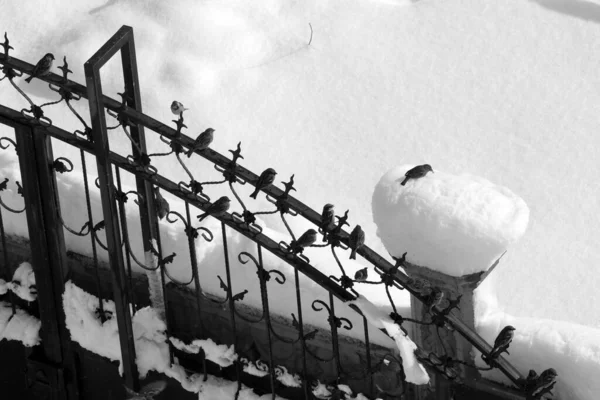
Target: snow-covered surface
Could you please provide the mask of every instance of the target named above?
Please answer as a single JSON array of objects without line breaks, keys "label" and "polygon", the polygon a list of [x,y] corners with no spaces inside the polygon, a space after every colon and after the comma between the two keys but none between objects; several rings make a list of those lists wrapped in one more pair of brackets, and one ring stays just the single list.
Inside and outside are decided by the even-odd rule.
[{"label": "snow-covered surface", "polygon": [[427,384],[430,379],[428,374],[423,366],[418,362],[414,353],[417,348],[416,344],[412,341],[404,331],[390,318],[389,313],[379,308],[364,297],[360,296],[356,300],[348,303],[359,308],[370,324],[376,327],[385,329],[387,333],[395,342],[401,357],[406,380],[415,384]]},{"label": "snow-covered surface", "polygon": [[11,282],[6,283],[0,282],[0,294],[2,294],[3,286],[4,286],[22,299],[31,302],[37,300],[37,291],[34,270],[29,262],[21,262],[13,274]]},{"label": "snow-covered surface", "polygon": [[377,234],[390,254],[398,258],[407,251],[406,261],[421,265],[451,276],[461,276],[487,270],[511,245],[525,233],[529,219],[529,209],[523,200],[507,188],[492,183],[485,179],[468,174],[454,175],[436,169],[422,178],[409,180],[404,187],[400,183],[406,174],[415,165],[402,165],[392,169],[383,176],[375,188],[372,203],[373,219],[377,226]]},{"label": "snow-covered surface", "polygon": [[28,347],[32,347],[40,343],[39,331],[41,326],[41,321],[35,317],[31,316],[25,311],[17,307],[15,314],[13,315],[10,303],[0,301],[0,340],[14,340],[19,341]]},{"label": "snow-covered surface", "polygon": [[[479,334],[491,344],[504,325],[513,325],[516,329],[513,340],[508,350],[511,355],[502,355],[526,376],[530,369],[534,369],[538,374],[547,368],[554,368],[558,374],[557,384],[553,391],[558,399],[596,400],[600,391],[600,330],[589,327],[566,322],[543,319],[515,317],[500,310],[491,284],[486,282],[475,293],[475,303],[476,327]],[[481,373],[485,377],[509,384],[507,378],[497,370]],[[476,361],[479,366],[485,366],[480,353],[476,352]]]}]

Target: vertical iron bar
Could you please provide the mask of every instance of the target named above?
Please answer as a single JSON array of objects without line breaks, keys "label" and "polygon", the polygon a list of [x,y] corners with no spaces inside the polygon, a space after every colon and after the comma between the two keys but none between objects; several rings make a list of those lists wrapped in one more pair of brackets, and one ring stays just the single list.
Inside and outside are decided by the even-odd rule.
[{"label": "vertical iron bar", "polygon": [[374,385],[372,369],[372,364],[370,347],[369,332],[369,325],[367,320],[365,316],[363,316],[363,321],[366,352],[366,358],[368,378],[369,396],[373,396],[374,389]]},{"label": "vertical iron bar", "polygon": [[272,344],[272,326],[270,316],[267,286],[264,275],[265,271],[263,267],[262,250],[261,245],[257,243],[257,248],[259,260],[259,274],[261,295],[263,308],[265,315],[265,321],[267,329],[267,334],[269,354],[270,378],[272,393],[272,400],[275,400],[276,396],[275,391],[275,385],[276,379],[274,367]]},{"label": "vertical iron bar", "polygon": [[[161,288],[163,295],[163,305],[165,312],[164,311],[166,329],[166,333],[167,337],[171,335],[171,333],[168,315],[168,302],[166,294],[166,284],[165,271],[166,265],[164,264],[159,266],[160,274]],[[162,247],[159,229],[158,224],[158,219],[155,226],[157,233],[157,244],[159,256],[159,260],[162,260],[163,256]],[[170,341],[168,341],[169,350],[169,354],[171,365],[174,361],[174,357],[172,345]]]},{"label": "vertical iron bar", "polygon": [[[186,200],[185,204],[186,212],[186,227],[190,231],[186,232],[188,239],[188,244],[190,252],[190,256],[191,266],[193,274],[195,286],[195,295],[197,311],[197,316],[196,333],[200,339],[204,339],[203,318],[201,300],[202,290],[200,285],[200,281],[197,260],[195,240],[193,236],[189,203]],[[199,355],[202,360],[204,379],[206,382],[207,378],[206,358],[203,350],[201,350]]]},{"label": "vertical iron bar", "polygon": [[110,151],[109,142],[106,129],[106,123],[99,67],[97,59],[102,60],[107,47],[113,43],[109,42],[84,64],[89,103],[93,139],[95,146],[95,153],[100,184],[101,197],[110,267],[114,301],[116,309],[123,368],[126,384],[135,391],[139,390],[139,377],[137,369],[135,348],[130,310],[130,300],[126,285],[126,279],[121,248],[121,241],[111,165],[109,157]]},{"label": "vertical iron bar", "polygon": [[[2,212],[2,208],[0,206],[0,235],[2,244],[3,252],[4,265],[3,269],[6,280],[8,283],[12,278],[10,275],[9,261],[8,256],[8,250],[6,242],[6,237],[3,222]],[[15,314],[16,310],[16,307],[12,291],[9,290],[8,292],[9,299],[11,306],[12,311],[11,316]]]},{"label": "vertical iron bar", "polygon": [[[132,269],[130,252],[131,248],[131,244],[129,240],[128,228],[127,223],[127,217],[124,202],[119,201],[118,207],[122,230],[123,240],[125,240],[125,253],[124,255],[126,264],[127,274],[127,286],[131,296],[132,310],[133,308],[134,312],[138,309],[132,282]],[[122,193],[124,192],[122,188],[120,172],[120,168],[115,166],[117,185],[117,189]]]},{"label": "vertical iron bar", "polygon": [[[230,313],[231,323],[233,335],[234,348],[237,352],[238,348],[238,343],[236,326],[235,317],[235,303],[233,299],[233,291],[231,281],[230,265],[229,262],[227,241],[225,224],[221,222],[222,229],[222,233],[224,252],[224,257],[226,269],[226,274],[228,290],[228,294]],[[235,400],[238,399],[241,388],[241,380],[240,363],[236,360],[235,364],[238,387],[236,391]]]},{"label": "vertical iron bar", "polygon": [[42,322],[42,356],[30,356],[30,366],[37,368],[45,368],[52,373],[50,384],[56,399],[78,400],[77,376],[76,365],[62,304],[62,294],[64,290],[64,282],[68,273],[68,264],[64,239],[64,233],[59,214],[60,206],[55,176],[52,168],[53,158],[51,139],[41,128],[16,127],[17,144],[26,210],[32,257],[32,266],[34,270],[38,292],[38,305]]},{"label": "vertical iron bar", "polygon": [[341,366],[339,349],[338,332],[336,323],[336,319],[334,305],[334,299],[333,294],[329,291],[329,300],[331,312],[330,318],[330,322],[332,338],[332,344],[336,369],[336,385],[339,381],[341,370]]},{"label": "vertical iron bar", "polygon": [[302,312],[301,293],[299,283],[299,273],[297,268],[294,268],[295,283],[296,295],[297,302],[299,331],[301,346],[302,358],[302,375],[302,382],[305,400],[308,400],[312,398],[309,390],[308,383],[306,347],[306,343],[304,335],[303,319]]}]

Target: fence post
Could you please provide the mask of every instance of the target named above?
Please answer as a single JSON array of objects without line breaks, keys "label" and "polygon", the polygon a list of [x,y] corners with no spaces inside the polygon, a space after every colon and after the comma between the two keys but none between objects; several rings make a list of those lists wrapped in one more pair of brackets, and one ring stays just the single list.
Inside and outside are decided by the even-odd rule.
[{"label": "fence post", "polygon": [[116,200],[112,166],[110,159],[110,149],[106,126],[106,121],[100,73],[100,68],[119,50],[126,39],[122,28],[93,55],[84,65],[92,128],[92,135],[95,148],[95,154],[100,185],[101,199],[109,257],[112,285],[119,332],[123,371],[126,384],[135,391],[139,390],[139,376],[136,363],[136,356],[130,307],[130,294],[127,288],[127,281],[125,272],[121,238]]},{"label": "fence post", "polygon": [[32,258],[31,262],[35,275],[38,294],[37,300],[42,324],[40,332],[41,340],[41,347],[33,351],[27,362],[28,385],[34,392],[47,398],[75,400],[79,399],[78,392],[76,362],[69,333],[66,326],[62,297],[64,290],[64,281],[68,271],[63,227],[60,218],[60,207],[55,176],[52,165],[54,161],[50,139],[40,128],[16,126],[16,139],[26,211]]},{"label": "fence post", "polygon": [[[448,305],[448,300],[454,300],[461,294],[460,308],[452,311],[470,328],[475,331],[473,292],[478,286],[497,265],[500,258],[486,271],[458,277],[450,276],[425,267],[416,265],[406,262],[404,264],[406,273],[413,279],[427,280],[432,286],[443,290],[445,299],[440,306]],[[427,351],[431,351],[441,355],[445,354],[455,359],[474,365],[474,347],[457,332],[431,325],[412,324],[412,337],[415,342]],[[443,400],[451,398],[453,391],[451,382],[440,374],[430,374],[431,383],[434,393],[430,393],[427,386],[416,386],[416,400]],[[411,303],[411,318],[419,320],[430,320],[428,306],[414,299]],[[482,378],[480,374],[476,369],[458,365],[459,379],[465,382],[474,382]]]}]

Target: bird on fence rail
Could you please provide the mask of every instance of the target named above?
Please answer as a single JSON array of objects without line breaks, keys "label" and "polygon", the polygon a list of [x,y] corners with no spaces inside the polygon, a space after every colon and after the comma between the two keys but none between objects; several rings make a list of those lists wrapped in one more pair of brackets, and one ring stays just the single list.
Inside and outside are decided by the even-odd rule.
[{"label": "bird on fence rail", "polygon": [[495,360],[501,353],[505,352],[509,354],[507,350],[509,346],[513,339],[514,335],[515,328],[509,325],[504,327],[498,335],[495,340],[494,345],[488,356],[481,355],[485,362],[492,360]]},{"label": "bird on fence rail", "polygon": [[227,196],[223,196],[218,199],[207,208],[205,213],[197,216],[199,222],[203,220],[210,215],[217,215],[225,212],[229,209],[230,205],[230,200]]},{"label": "bird on fence rail", "polygon": [[295,254],[302,253],[305,247],[308,247],[314,244],[317,238],[317,232],[313,229],[309,229],[298,238],[298,239],[291,242],[289,247],[291,252]]},{"label": "bird on fence rail", "polygon": [[127,395],[127,400],[152,400],[166,388],[167,382],[163,380],[152,382],[142,387],[139,393],[134,391],[128,387],[124,385]]},{"label": "bird on fence rail", "polygon": [[352,250],[349,259],[356,259],[356,254],[357,250],[361,248],[364,244],[365,240],[365,234],[360,225],[357,225],[350,234],[349,239],[349,246]]},{"label": "bird on fence rail", "polygon": [[187,157],[190,158],[192,154],[196,151],[204,150],[209,147],[213,140],[214,136],[213,134],[215,130],[212,128],[208,128],[203,132],[198,135],[194,142],[192,146],[186,153]]},{"label": "bird on fence rail", "polygon": [[276,171],[272,168],[268,168],[263,171],[259,177],[257,182],[255,191],[249,196],[255,200],[257,196],[261,189],[263,189],[271,185],[274,181],[276,175]]},{"label": "bird on fence rail", "polygon": [[429,172],[435,173],[434,172],[432,168],[429,164],[423,164],[425,165],[420,165],[413,168],[409,170],[405,173],[405,177],[401,184],[403,186],[411,179],[418,179],[424,177]]},{"label": "bird on fence rail", "polygon": [[155,200],[155,208],[157,215],[161,221],[170,211],[170,206],[166,199],[160,194],[160,189],[157,187],[154,188]]},{"label": "bird on fence rail", "polygon": [[181,115],[184,111],[189,110],[183,106],[183,104],[177,101],[173,101],[170,107],[171,110],[173,114],[177,115]]},{"label": "bird on fence rail", "polygon": [[365,281],[368,277],[368,271],[367,267],[366,267],[357,271],[354,276],[354,280],[359,281]]},{"label": "bird on fence rail", "polygon": [[329,203],[323,207],[320,226],[323,234],[323,242],[327,242],[327,232],[332,229],[335,225],[335,218],[334,205]]},{"label": "bird on fence rail", "polygon": [[441,302],[444,296],[444,292],[438,288],[434,288],[430,297],[428,308],[428,312],[433,315],[433,308],[440,305]]},{"label": "bird on fence rail", "polygon": [[53,64],[53,60],[55,60],[53,53],[48,53],[43,57],[41,58],[35,66],[32,72],[30,77],[24,80],[29,84],[34,77],[40,77],[48,75],[51,69]]},{"label": "bird on fence rail", "polygon": [[549,368],[541,373],[539,377],[538,376],[532,384],[531,383],[530,393],[535,396],[536,394],[539,395],[548,392],[554,384],[557,377],[557,373],[555,369]]}]

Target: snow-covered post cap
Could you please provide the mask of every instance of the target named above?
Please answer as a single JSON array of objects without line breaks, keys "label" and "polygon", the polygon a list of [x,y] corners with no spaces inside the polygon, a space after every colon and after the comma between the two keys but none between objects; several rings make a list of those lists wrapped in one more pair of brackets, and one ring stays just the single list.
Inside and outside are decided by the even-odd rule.
[{"label": "snow-covered post cap", "polygon": [[378,228],[377,233],[390,254],[400,257],[404,252],[408,253],[406,259],[412,264],[423,266],[446,275],[459,277],[487,271],[498,260],[508,247],[523,235],[528,225],[529,209],[522,199],[507,188],[492,183],[482,178],[465,174],[457,176],[436,170],[419,179],[410,179],[405,186],[400,185],[411,165],[404,165],[392,169],[383,176],[375,188],[372,200],[373,219]]}]

